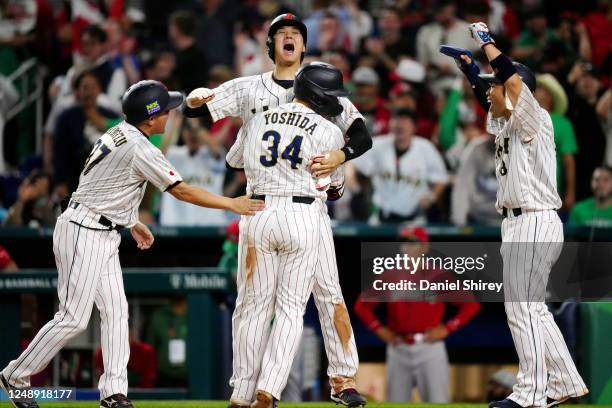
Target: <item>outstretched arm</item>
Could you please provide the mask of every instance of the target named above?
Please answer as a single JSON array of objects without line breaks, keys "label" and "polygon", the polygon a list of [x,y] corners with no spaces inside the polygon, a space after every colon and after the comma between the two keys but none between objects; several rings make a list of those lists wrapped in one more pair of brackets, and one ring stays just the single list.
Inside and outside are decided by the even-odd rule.
[{"label": "outstretched arm", "polygon": [[263,201],[250,199],[245,196],[234,198],[230,198],[216,195],[204,189],[192,186],[185,182],[181,182],[167,191],[179,200],[203,207],[228,210],[240,215],[255,215],[256,212],[262,210],[265,205]]}]

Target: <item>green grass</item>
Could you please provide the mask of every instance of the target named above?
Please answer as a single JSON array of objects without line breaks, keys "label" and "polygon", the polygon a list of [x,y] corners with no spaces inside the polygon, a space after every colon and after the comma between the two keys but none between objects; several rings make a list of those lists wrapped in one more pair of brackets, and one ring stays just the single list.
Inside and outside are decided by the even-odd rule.
[{"label": "green grass", "polygon": [[[227,401],[134,401],[135,408],[227,408]],[[476,408],[485,407],[485,404],[417,404],[393,403],[372,403],[367,405],[367,408],[396,408],[409,406],[411,408]],[[96,401],[80,401],[76,402],[40,403],[41,408],[65,407],[68,408],[96,408],[99,406]],[[331,402],[305,403],[284,404],[282,401],[279,408],[325,408],[340,407]],[[585,408],[590,407],[603,408],[603,405],[567,405],[568,408]],[[13,408],[10,404],[6,402],[0,402],[0,408]]]}]

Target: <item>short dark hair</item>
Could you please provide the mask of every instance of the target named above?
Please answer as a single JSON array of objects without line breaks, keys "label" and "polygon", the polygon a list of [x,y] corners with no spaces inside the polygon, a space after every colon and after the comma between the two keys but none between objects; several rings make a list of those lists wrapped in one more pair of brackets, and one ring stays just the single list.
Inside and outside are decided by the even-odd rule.
[{"label": "short dark hair", "polygon": [[537,6],[526,7],[523,11],[523,15],[524,21],[530,20],[537,17],[547,17],[546,11],[543,6],[535,5]]},{"label": "short dark hair", "polygon": [[327,18],[332,19],[339,20],[338,16],[333,12],[329,10],[327,10],[323,15],[322,19],[323,18]]},{"label": "short dark hair", "polygon": [[437,1],[433,9],[434,11],[438,11],[448,6],[452,6],[456,7],[456,5],[457,5],[455,0],[440,0],[438,1]]},{"label": "short dark hair", "polygon": [[408,117],[415,121],[416,116],[416,114],[413,110],[406,108],[398,108],[400,109],[395,109],[392,113],[393,118],[394,117]]},{"label": "short dark hair", "polygon": [[35,183],[37,180],[46,178],[49,182],[50,186],[51,186],[53,182],[53,178],[51,174],[41,169],[34,169],[28,174],[27,179],[30,183]]},{"label": "short dark hair", "polygon": [[602,163],[602,164],[596,167],[594,171],[598,170],[602,170],[606,171],[610,174],[612,175],[612,166],[609,165],[605,163]]},{"label": "short dark hair", "polygon": [[380,12],[381,16],[383,12],[390,12],[401,18],[401,10],[399,10],[396,6],[390,5],[385,5],[381,10],[381,14]]},{"label": "short dark hair", "polygon": [[77,74],[74,78],[73,81],[73,89],[77,89],[84,78],[88,76],[92,76],[101,87],[100,82],[93,70],[89,69],[85,69]]},{"label": "short dark hair", "polygon": [[99,43],[105,43],[107,40],[107,35],[105,31],[98,25],[92,24],[87,26],[82,30],[81,34],[81,38],[86,34]]},{"label": "short dark hair", "polygon": [[197,21],[195,17],[188,11],[181,10],[175,12],[171,14],[170,19],[170,23],[174,24],[182,34],[188,37],[195,37],[197,30]]}]

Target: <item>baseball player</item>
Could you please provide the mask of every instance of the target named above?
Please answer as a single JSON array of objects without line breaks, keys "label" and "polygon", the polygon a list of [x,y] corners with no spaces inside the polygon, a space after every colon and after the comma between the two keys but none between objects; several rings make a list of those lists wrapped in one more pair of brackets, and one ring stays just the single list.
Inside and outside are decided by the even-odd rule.
[{"label": "baseball player", "polygon": [[[341,72],[333,66],[322,63],[312,63],[303,67],[297,74],[295,82],[295,101],[256,115],[241,128],[237,139],[227,155],[227,163],[234,168],[244,168],[247,179],[247,193],[251,198],[265,200],[267,209],[254,216],[242,217],[240,227],[238,294],[233,320],[234,338],[234,356],[233,391],[230,406],[250,406],[254,408],[266,408],[275,406],[286,384],[293,359],[301,338],[304,311],[313,286],[318,260],[326,243],[319,238],[323,235],[332,235],[325,204],[327,185],[319,186],[308,167],[308,158],[343,146],[344,140],[341,130],[325,118],[339,115],[343,109],[337,98],[348,94],[343,85]],[[331,186],[337,198],[341,195],[344,181],[343,172],[342,167],[331,174]],[[271,330],[268,323],[274,318]],[[255,394],[256,400],[250,405]]]},{"label": "baseball player", "polygon": [[[127,366],[129,355],[128,306],[124,291],[118,250],[121,239],[120,230],[128,227],[140,250],[149,249],[155,239],[149,229],[138,221],[138,209],[148,182],[182,200],[204,207],[226,209],[242,215],[253,214],[264,207],[262,202],[244,197],[233,199],[218,196],[187,184],[157,148],[147,140],[150,135],[163,132],[168,116],[168,111],[181,105],[184,98],[179,92],[170,92],[158,81],[142,81],[127,89],[122,102],[125,121],[110,129],[98,140],[84,165],[77,190],[73,194],[67,208],[58,219],[54,232],[53,246],[58,272],[58,285],[59,309],[54,318],[41,329],[24,352],[0,372],[0,386],[7,392],[30,387],[30,376],[42,371],[58,351],[72,338],[86,329],[94,302],[100,312],[101,326],[101,344],[105,370],[99,382],[101,408],[129,408],[133,406],[126,396],[128,387]],[[15,408],[34,408],[38,406],[33,399],[11,400]]]},{"label": "baseball player", "polygon": [[422,223],[426,222],[426,214],[428,209],[435,204],[444,191],[448,182],[448,175],[442,157],[434,145],[427,139],[414,135],[415,125],[414,112],[406,109],[400,109],[393,112],[390,123],[391,132],[387,135],[380,135],[375,138],[371,152],[354,161],[356,170],[371,181],[374,192],[373,201],[379,209],[378,219],[383,222],[405,222]]},{"label": "baseball player", "polygon": [[589,391],[578,372],[560,332],[544,302],[546,283],[552,267],[558,258],[563,244],[563,227],[556,211],[562,206],[556,184],[556,161],[552,122],[550,116],[537,102],[533,95],[536,83],[533,73],[523,65],[512,61],[498,50],[485,23],[473,23],[469,28],[472,36],[485,53],[494,71],[494,75],[478,75],[478,68],[464,50],[445,50],[454,57],[471,82],[477,97],[488,111],[487,131],[496,136],[496,174],[499,184],[496,202],[497,211],[503,215],[501,252],[504,266],[503,275],[506,300],[505,306],[508,322],[519,358],[519,373],[512,394],[504,400],[491,402],[490,407],[507,408],[555,406],[571,398],[583,396]]},{"label": "baseball player", "polygon": [[[257,113],[265,112],[292,101],[294,96],[293,81],[303,59],[307,37],[306,26],[293,13],[281,14],[273,20],[268,31],[268,55],[275,63],[274,71],[252,76],[239,78],[229,81],[214,89],[199,88],[191,92],[187,98],[186,116],[210,116],[213,121],[230,116],[240,116],[245,123]],[[327,372],[330,379],[333,400],[345,405],[360,404],[365,401],[355,390],[355,376],[358,365],[357,351],[348,314],[340,288],[332,234],[323,234],[324,245],[317,266],[313,294],[320,318],[325,347],[329,364]],[[344,147],[330,151],[328,155],[315,158],[312,168],[316,177],[329,176],[341,163],[359,156],[369,149],[372,145],[363,117],[346,97],[340,97],[339,102],[343,108],[342,113],[329,119],[350,139]],[[235,359],[244,357],[236,354]]]}]

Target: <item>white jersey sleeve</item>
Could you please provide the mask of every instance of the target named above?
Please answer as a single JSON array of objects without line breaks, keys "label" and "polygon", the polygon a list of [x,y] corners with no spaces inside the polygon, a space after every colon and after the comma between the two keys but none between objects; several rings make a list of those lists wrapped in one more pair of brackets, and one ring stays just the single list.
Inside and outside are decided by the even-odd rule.
[{"label": "white jersey sleeve", "polygon": [[214,122],[226,117],[242,117],[243,109],[243,98],[249,93],[249,88],[252,84],[252,77],[242,77],[228,81],[213,89],[214,94],[214,98],[206,104]]},{"label": "white jersey sleeve", "polygon": [[526,143],[530,142],[539,132],[541,124],[540,113],[541,108],[534,96],[526,85],[523,82],[521,89],[513,114],[513,119],[519,131],[519,135],[521,142]]},{"label": "white jersey sleeve", "polygon": [[250,121],[241,127],[234,143],[231,147],[229,151],[226,156],[226,160],[229,165],[230,166],[235,169],[240,169],[244,168],[244,139],[248,133],[247,133]]},{"label": "white jersey sleeve", "polygon": [[394,137],[391,135],[381,135],[373,138],[372,148],[361,156],[356,158],[351,161],[359,173],[363,174],[364,176],[371,177],[375,174],[377,167],[377,158],[379,155],[380,146],[386,139]]},{"label": "white jersey sleeve", "polygon": [[341,114],[330,119],[330,121],[340,128],[340,129],[344,135],[356,119],[361,119],[365,121],[364,117],[361,114],[348,98],[344,97],[340,97],[339,101],[343,108],[343,110]]},{"label": "white jersey sleeve", "polygon": [[427,140],[423,140],[426,142],[424,151],[426,155],[426,160],[428,179],[429,183],[448,183],[448,174],[443,160],[441,155],[432,143]]},{"label": "white jersey sleeve", "polygon": [[502,117],[498,118],[494,118],[490,110],[487,114],[486,127],[486,131],[491,134],[496,136],[500,134],[508,121]]},{"label": "white jersey sleeve", "polygon": [[161,191],[165,191],[170,187],[182,181],[182,178],[178,172],[163,155],[160,150],[145,139],[137,145],[134,152],[133,163],[133,167],[136,173],[146,180],[150,182]]}]

